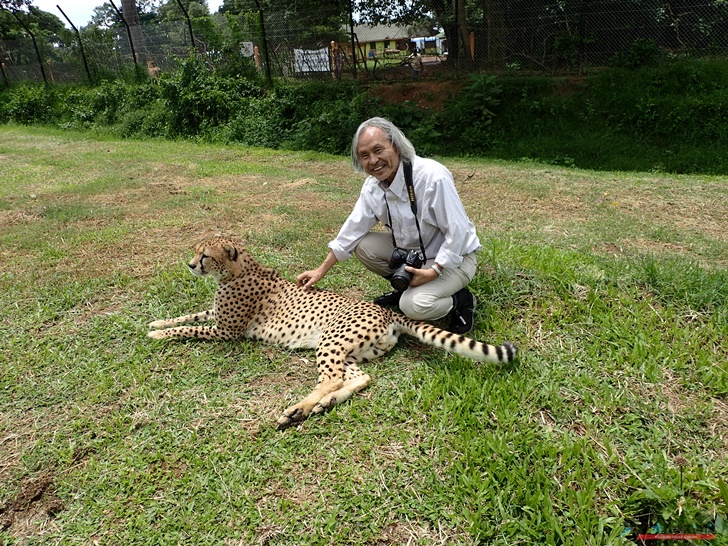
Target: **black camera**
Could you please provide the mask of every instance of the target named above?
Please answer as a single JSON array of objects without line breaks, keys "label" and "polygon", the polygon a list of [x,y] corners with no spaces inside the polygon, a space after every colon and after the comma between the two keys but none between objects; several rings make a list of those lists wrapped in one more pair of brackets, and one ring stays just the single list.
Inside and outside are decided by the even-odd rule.
[{"label": "black camera", "polygon": [[395,270],[391,277],[390,282],[394,290],[403,291],[407,289],[413,277],[411,273],[405,271],[405,267],[409,266],[417,269],[421,268],[425,260],[422,252],[418,250],[410,250],[395,248],[389,260],[388,264],[390,268]]}]

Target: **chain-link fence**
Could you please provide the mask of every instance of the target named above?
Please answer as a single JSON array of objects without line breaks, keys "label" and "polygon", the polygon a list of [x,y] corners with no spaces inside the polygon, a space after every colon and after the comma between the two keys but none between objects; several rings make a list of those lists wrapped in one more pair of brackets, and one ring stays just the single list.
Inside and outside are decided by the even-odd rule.
[{"label": "chain-link fence", "polygon": [[[193,44],[188,24],[180,22],[139,26],[135,28],[117,27],[108,29],[92,28],[84,29],[70,40],[66,41],[34,39],[29,36],[16,40],[0,40],[0,58],[6,83],[21,81],[45,81],[52,83],[97,82],[105,79],[110,80],[136,73],[143,75],[156,75],[176,67],[180,59],[190,54]],[[206,49],[206,37],[200,28],[196,33],[193,27],[193,37],[197,52],[202,59],[222,61],[214,50]]]},{"label": "chain-link fence", "polygon": [[0,41],[3,82],[42,81],[66,83],[118,78],[130,72],[153,78],[173,68],[192,51],[212,69],[225,73],[301,79],[402,79],[485,71],[496,73],[511,71],[548,74],[576,74],[615,62],[632,67],[668,56],[728,55],[728,2],[721,0],[566,0],[543,2],[532,0],[454,0],[442,13],[433,13],[440,32],[423,34],[408,27],[349,25],[345,13],[337,24],[320,24],[318,12],[289,9],[284,12],[253,12],[131,27],[120,26],[107,29],[88,27],[63,39],[26,33],[24,38]]}]

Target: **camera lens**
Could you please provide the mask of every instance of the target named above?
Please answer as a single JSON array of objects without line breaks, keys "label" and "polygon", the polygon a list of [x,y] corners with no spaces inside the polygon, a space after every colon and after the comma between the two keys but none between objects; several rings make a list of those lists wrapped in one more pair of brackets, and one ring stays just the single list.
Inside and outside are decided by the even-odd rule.
[{"label": "camera lens", "polygon": [[413,277],[413,275],[405,270],[405,265],[403,264],[398,268],[392,276],[390,280],[390,284],[394,289],[399,291],[403,291],[407,289]]}]

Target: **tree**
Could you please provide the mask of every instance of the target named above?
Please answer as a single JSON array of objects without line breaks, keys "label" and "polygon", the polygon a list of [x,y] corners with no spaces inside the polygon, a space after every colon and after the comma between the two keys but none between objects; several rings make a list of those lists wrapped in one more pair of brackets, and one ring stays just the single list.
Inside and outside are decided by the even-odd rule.
[{"label": "tree", "polygon": [[[184,20],[184,15],[178,4],[177,0],[168,0],[159,6],[159,14],[162,21],[180,21]],[[209,16],[210,14],[209,9],[205,0],[182,0],[182,4],[190,17],[192,19]]]},{"label": "tree", "polygon": [[148,55],[146,45],[142,31],[141,31],[139,15],[137,9],[135,0],[121,0],[123,17],[129,27],[135,51],[138,57],[145,59]]},{"label": "tree", "polygon": [[349,0],[331,0],[324,2],[317,0],[300,0],[294,3],[289,0],[224,0],[219,12],[231,16],[236,16],[257,11],[261,9],[266,19],[266,31],[269,39],[274,42],[280,40],[288,40],[291,36],[295,36],[297,41],[296,46],[315,47],[327,46],[332,39],[344,38],[342,31],[348,20]]},{"label": "tree", "polygon": [[23,34],[22,29],[13,15],[15,13],[30,5],[30,0],[0,0],[0,39],[9,40],[16,39]]},{"label": "tree", "polygon": [[[107,1],[95,8],[91,19],[88,26],[94,26],[100,28],[109,28],[123,26],[116,11],[112,6],[110,2]],[[141,25],[146,25],[158,22],[159,16],[154,0],[136,0],[136,5],[138,18]]]},{"label": "tree", "polygon": [[4,10],[15,11],[20,10],[25,7],[27,7],[31,4],[31,0],[0,0],[0,9],[6,9]]},{"label": "tree", "polygon": [[[64,46],[72,41],[70,32],[65,27],[59,18],[34,6],[27,0],[0,0],[0,38],[13,39],[15,43],[8,49],[2,51],[2,62],[9,65],[31,63],[33,58],[36,59],[44,81],[48,83],[46,68],[50,69],[53,61],[65,61],[65,55],[68,50]],[[51,82],[54,74],[50,72]]]},{"label": "tree", "polygon": [[122,25],[117,13],[109,2],[105,2],[94,9],[93,13],[88,26],[102,28],[110,28]]},{"label": "tree", "polygon": [[[31,24],[38,30],[43,32],[57,35],[63,33],[65,26],[58,16],[49,12],[44,11],[32,5],[32,0],[0,0],[0,10],[4,10],[6,15],[11,12],[20,17],[24,17],[24,22]],[[4,33],[0,33],[0,37],[6,37]],[[0,31],[5,29],[0,25]]]}]

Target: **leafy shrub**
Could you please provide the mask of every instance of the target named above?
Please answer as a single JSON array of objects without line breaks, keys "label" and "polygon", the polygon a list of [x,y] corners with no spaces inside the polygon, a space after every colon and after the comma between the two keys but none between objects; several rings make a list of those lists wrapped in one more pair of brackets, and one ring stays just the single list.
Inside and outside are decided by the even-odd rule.
[{"label": "leafy shrub", "polygon": [[439,129],[439,119],[434,115],[417,107],[414,103],[407,101],[400,104],[394,104],[380,105],[377,114],[388,118],[404,132],[411,141],[420,155],[432,155],[438,153],[441,149],[441,133]]},{"label": "leafy shrub", "polygon": [[557,65],[564,65],[571,68],[576,67],[579,63],[580,55],[585,45],[595,43],[596,39],[592,36],[583,37],[578,34],[563,32],[555,36],[553,47],[553,56]]},{"label": "leafy shrub", "polygon": [[169,117],[160,86],[145,83],[141,85],[131,85],[126,88],[125,102],[118,110],[115,116],[114,129],[123,137],[160,137],[173,136],[169,130],[168,121]]},{"label": "leafy shrub", "polygon": [[169,129],[172,136],[194,136],[226,123],[244,100],[260,93],[259,88],[248,80],[237,78],[223,78],[209,73],[196,57],[190,57],[182,61],[180,70],[172,76],[161,81],[162,95],[166,103],[169,114]]},{"label": "leafy shrub", "polygon": [[90,97],[90,91],[85,88],[74,88],[67,91],[60,102],[59,111],[59,117],[64,127],[80,129],[86,129],[92,126],[96,116]]},{"label": "leafy shrub", "polygon": [[[671,481],[646,487],[639,483],[631,484],[635,490],[626,500],[624,509],[626,513],[639,514],[631,523],[639,532],[652,533],[677,533],[689,530],[696,532],[707,532],[712,530],[713,522],[716,517],[715,513],[709,513],[701,509],[693,496],[676,483],[682,479],[671,475]],[[702,484],[697,484],[693,486],[702,488]]]},{"label": "leafy shrub", "polygon": [[57,105],[55,92],[46,86],[34,85],[23,85],[13,88],[9,94],[9,98],[4,108],[4,115],[7,120],[27,125],[34,124],[46,124],[53,123],[57,118]]},{"label": "leafy shrub", "polygon": [[315,113],[310,117],[301,120],[295,123],[286,138],[285,144],[287,148],[301,150],[311,150],[343,155],[347,153],[351,140],[351,138],[361,120],[352,114],[350,101],[340,100],[330,104],[331,108],[317,108]]},{"label": "leafy shrub", "polygon": [[11,95],[7,90],[0,90],[0,123],[6,123],[11,121],[10,115],[8,109],[9,104]]},{"label": "leafy shrub", "polygon": [[157,102],[142,109],[135,110],[131,109],[125,113],[116,126],[116,130],[123,138],[138,137],[165,137],[168,133],[167,118],[168,118],[166,110],[161,102]]},{"label": "leafy shrub", "polygon": [[368,98],[354,83],[333,83],[279,84],[273,92],[263,97],[247,101],[236,115],[221,132],[222,140],[260,146],[283,147],[288,149],[311,150],[333,153],[346,153],[354,131],[371,106]]},{"label": "leafy shrub", "polygon": [[662,54],[656,42],[651,39],[637,38],[631,45],[628,51],[619,53],[612,58],[611,63],[613,66],[632,69],[649,66],[653,66],[657,64],[661,58]]},{"label": "leafy shrub", "polygon": [[288,125],[280,114],[282,105],[273,94],[259,98],[250,99],[240,104],[236,115],[220,130],[220,137],[224,142],[235,143],[273,148],[279,148],[285,134]]},{"label": "leafy shrub", "polygon": [[435,116],[427,115],[413,128],[408,132],[408,136],[415,146],[420,155],[429,156],[438,154],[442,149],[442,139],[443,135],[440,120]]},{"label": "leafy shrub", "polygon": [[469,77],[469,82],[457,96],[447,104],[445,110],[440,116],[442,131],[448,152],[467,155],[472,154],[482,154],[488,151],[494,142],[497,133],[491,126],[499,110],[503,88],[495,76],[474,74]]},{"label": "leafy shrub", "polygon": [[676,61],[658,67],[632,71],[624,69],[614,69],[595,76],[590,82],[588,92],[595,105],[595,110],[607,113],[603,120],[611,131],[617,134],[639,135],[667,148],[674,146],[681,147],[688,143],[697,146],[703,146],[707,139],[717,146],[728,145],[728,125],[726,121],[728,98],[728,78],[724,64],[713,61],[694,62]]},{"label": "leafy shrub", "polygon": [[498,82],[496,76],[490,75],[470,74],[470,81],[463,89],[461,95],[461,99],[465,106],[471,109],[479,117],[487,121],[495,117],[495,109],[500,103],[500,96],[502,92],[502,87]]},{"label": "leafy shrub", "polygon": [[97,121],[104,125],[112,125],[117,122],[119,112],[123,107],[127,100],[129,88],[124,82],[117,80],[115,81],[103,81],[94,91],[92,99],[92,107],[95,113]]}]

